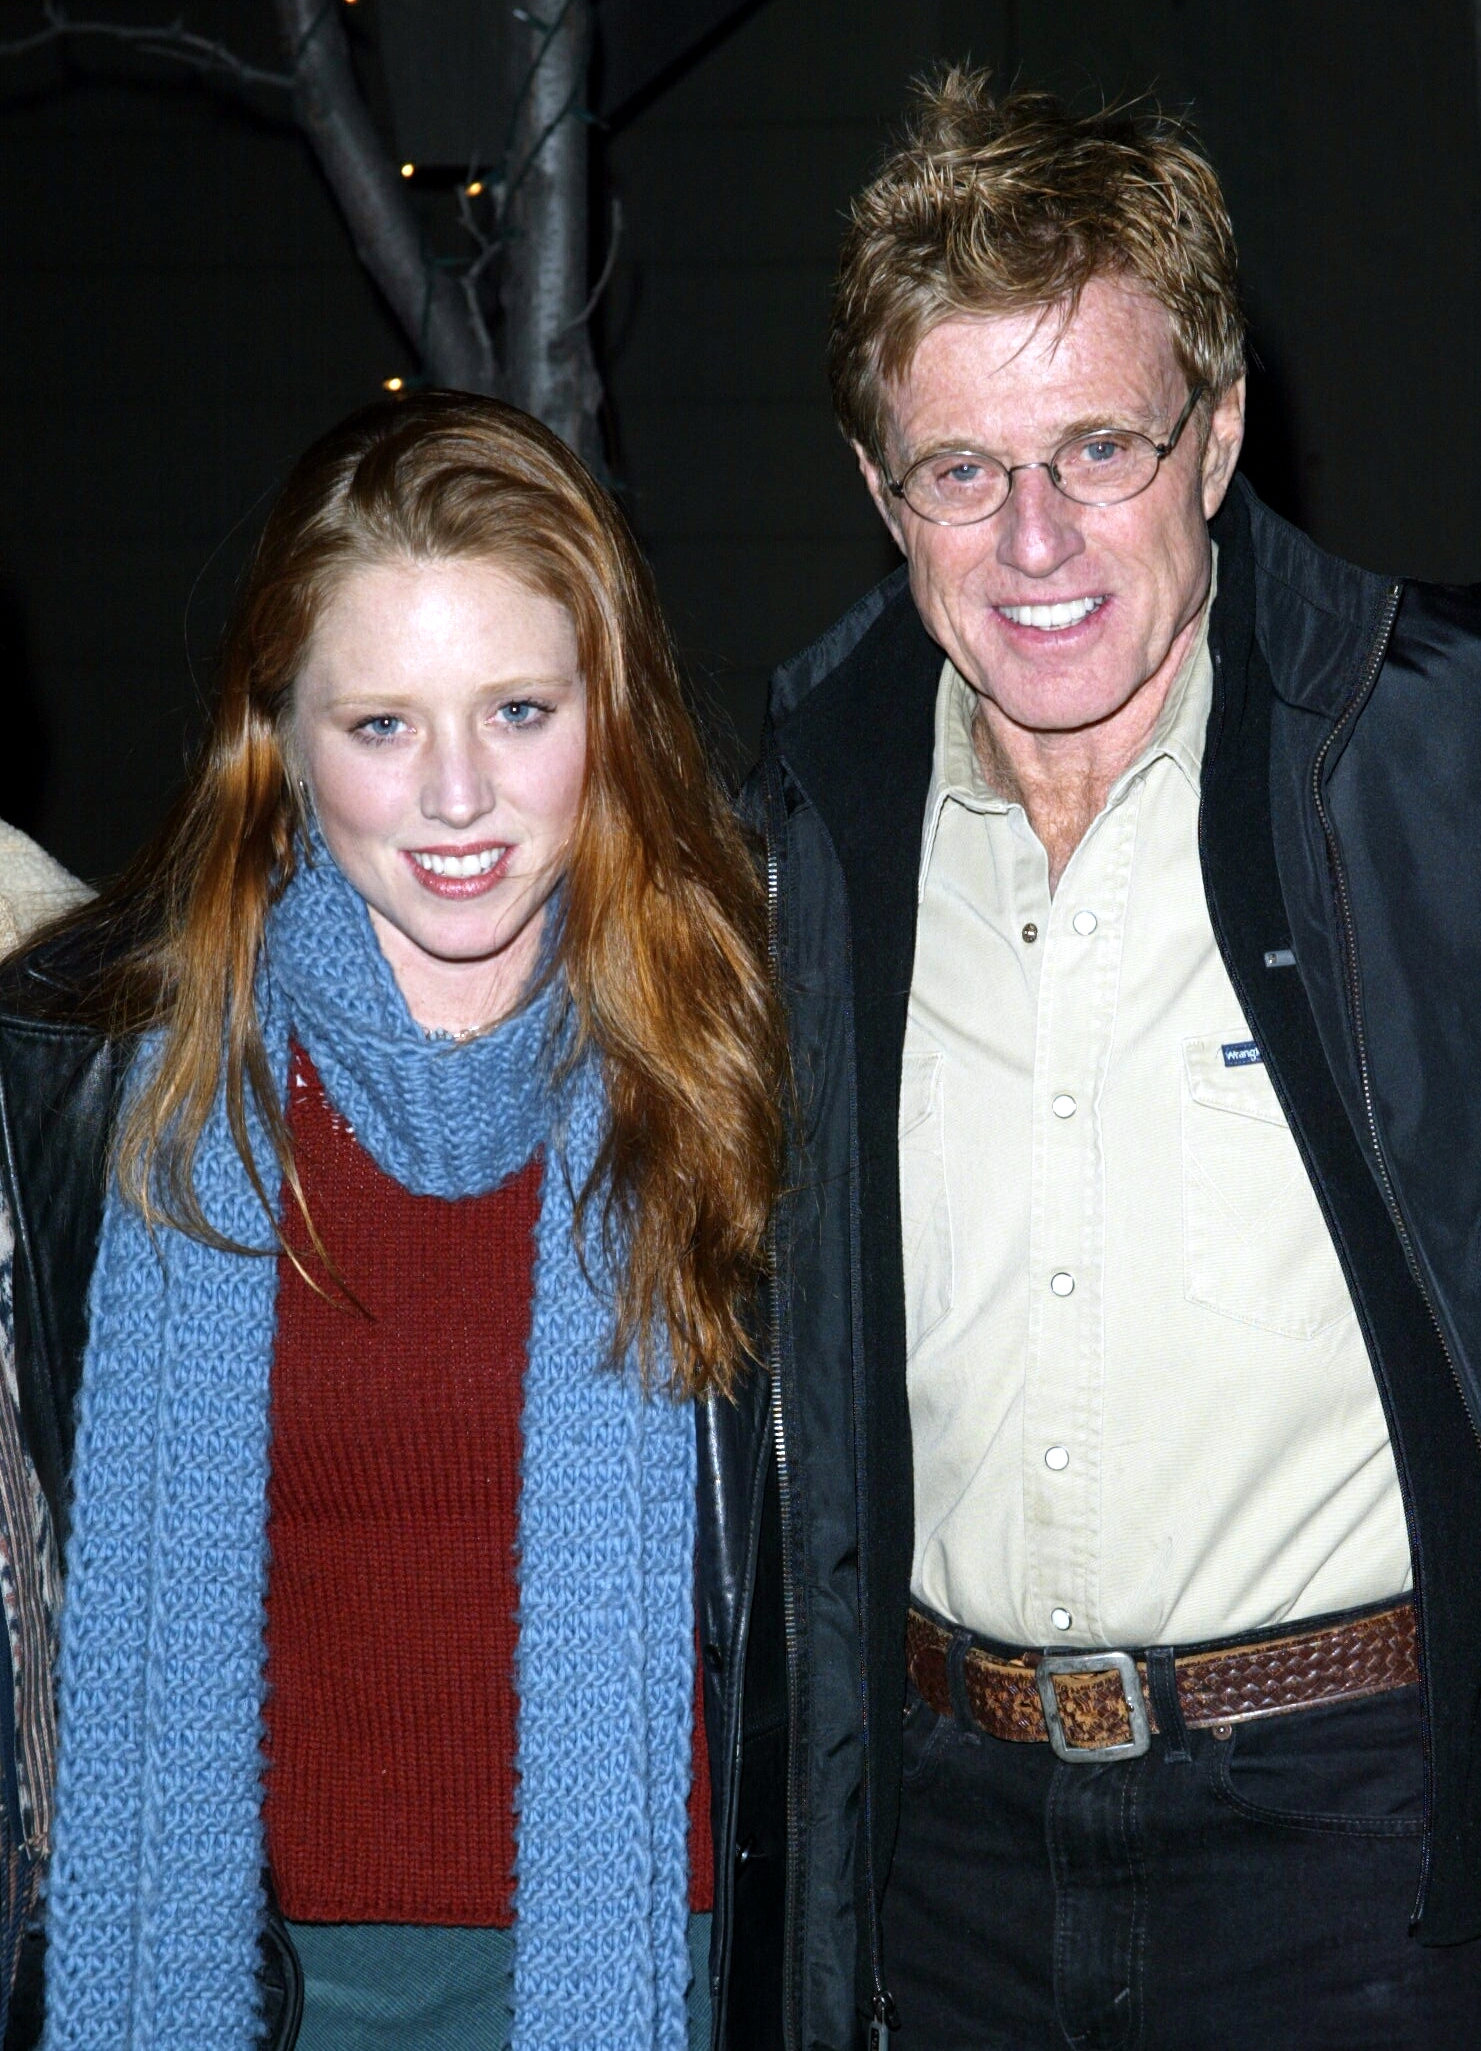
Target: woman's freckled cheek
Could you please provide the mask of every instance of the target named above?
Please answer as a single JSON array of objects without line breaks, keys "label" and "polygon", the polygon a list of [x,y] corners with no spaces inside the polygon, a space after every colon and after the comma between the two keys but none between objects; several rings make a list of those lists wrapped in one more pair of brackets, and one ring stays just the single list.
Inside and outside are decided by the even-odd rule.
[{"label": "woman's freckled cheek", "polygon": [[317,784],[322,806],[345,831],[356,834],[392,831],[405,814],[409,797],[413,796],[413,780],[406,766],[377,761],[346,759],[351,748],[368,756],[382,751],[351,739],[343,753],[333,749]]}]

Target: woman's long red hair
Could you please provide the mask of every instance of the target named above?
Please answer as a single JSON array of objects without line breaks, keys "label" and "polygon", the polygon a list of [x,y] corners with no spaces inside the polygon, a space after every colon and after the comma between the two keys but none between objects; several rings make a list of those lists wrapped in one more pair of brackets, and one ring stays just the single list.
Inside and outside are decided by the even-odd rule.
[{"label": "woman's long red hair", "polygon": [[434,392],[368,408],[322,438],[301,460],[269,517],[227,637],[215,712],[188,790],[160,836],[112,891],[68,922],[98,936],[100,972],[85,1008],[112,1034],[158,1029],[162,1047],[123,1121],[115,1156],[124,1191],[160,1221],[212,1240],[192,1184],[196,1151],[218,1093],[276,1235],[277,1206],[249,1146],[249,1104],[265,1128],[285,1186],[302,1200],[253,996],[269,907],[294,873],[304,824],[285,756],[294,686],[317,620],[342,579],[359,567],[389,561],[491,560],[567,608],[575,624],[588,708],[587,771],[564,889],[558,953],[575,1027],[575,1052],[598,1050],[611,1106],[606,1142],[582,1208],[602,1192],[603,1224],[618,1259],[618,1350],[636,1347],[647,1373],[666,1347],[676,1394],[730,1389],[748,1351],[748,1303],[763,1268],[765,1222],[778,1177],[784,1042],[765,963],[764,907],[755,869],[689,716],[649,574],[616,505],[557,438],[524,414],[491,400]]}]

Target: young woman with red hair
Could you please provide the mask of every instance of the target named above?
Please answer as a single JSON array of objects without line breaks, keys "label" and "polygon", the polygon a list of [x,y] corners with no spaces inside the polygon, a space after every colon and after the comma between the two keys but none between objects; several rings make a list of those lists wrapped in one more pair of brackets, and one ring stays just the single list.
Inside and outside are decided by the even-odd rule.
[{"label": "young woman with red hair", "polygon": [[703,1958],[685,2016],[696,1915],[707,1906],[708,1819],[695,1728],[694,1425],[686,1397],[729,1389],[742,1373],[778,1153],[781,1064],[757,879],[688,719],[648,577],[615,506],[554,436],[497,403],[434,392],[356,415],[303,458],[270,516],[240,601],[202,760],[175,818],[121,886],[63,926],[24,972],[58,1048],[88,1044],[97,1087],[54,1125],[111,1160],[90,1296],[72,1479],[46,1984],[51,2051],[244,2051],[264,2027],[306,2051],[618,2045],[681,2051],[707,2004]]}]

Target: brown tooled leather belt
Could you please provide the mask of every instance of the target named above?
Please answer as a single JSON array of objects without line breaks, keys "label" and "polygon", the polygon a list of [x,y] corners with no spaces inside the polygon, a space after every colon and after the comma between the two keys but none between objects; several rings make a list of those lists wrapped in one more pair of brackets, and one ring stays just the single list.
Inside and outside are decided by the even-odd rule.
[{"label": "brown tooled leather belt", "polygon": [[1317,1627],[1163,1655],[1157,1686],[1150,1685],[1146,1654],[1087,1652],[995,1654],[912,1607],[906,1628],[909,1675],[926,1703],[940,1715],[957,1715],[952,1683],[953,1645],[962,1640],[956,1654],[962,1702],[982,1731],[1001,1740],[1050,1743],[1062,1759],[1099,1761],[1141,1755],[1159,1727],[1154,1698],[1160,1686],[1174,1685],[1186,1727],[1213,1728],[1380,1693],[1418,1681],[1413,1603],[1358,1613]]}]

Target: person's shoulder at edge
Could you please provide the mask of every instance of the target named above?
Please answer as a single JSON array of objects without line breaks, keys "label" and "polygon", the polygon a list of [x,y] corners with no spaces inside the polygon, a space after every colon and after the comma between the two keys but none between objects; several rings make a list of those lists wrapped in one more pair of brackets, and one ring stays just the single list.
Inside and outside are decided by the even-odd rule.
[{"label": "person's shoulder at edge", "polygon": [[22,945],[38,928],[85,901],[92,893],[24,832],[0,820],[0,958]]}]

